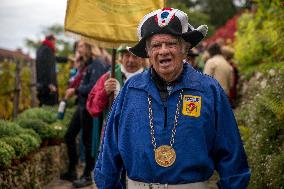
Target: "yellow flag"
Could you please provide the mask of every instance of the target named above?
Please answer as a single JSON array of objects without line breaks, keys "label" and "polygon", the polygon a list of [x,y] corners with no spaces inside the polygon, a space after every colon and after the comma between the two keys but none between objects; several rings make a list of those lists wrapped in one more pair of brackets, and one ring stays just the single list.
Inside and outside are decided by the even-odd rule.
[{"label": "yellow flag", "polygon": [[118,47],[122,43],[126,43],[130,45],[135,43],[138,41],[137,34],[137,28],[139,23],[146,14],[160,8],[164,8],[164,0],[68,0],[65,21],[65,32],[75,34],[92,41],[102,47],[114,48]]}]

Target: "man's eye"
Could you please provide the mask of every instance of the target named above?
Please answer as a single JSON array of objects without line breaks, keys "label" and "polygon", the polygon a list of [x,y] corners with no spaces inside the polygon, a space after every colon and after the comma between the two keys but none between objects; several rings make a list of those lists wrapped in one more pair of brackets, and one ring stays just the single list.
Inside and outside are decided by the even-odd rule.
[{"label": "man's eye", "polygon": [[176,46],[177,44],[177,42],[168,42],[167,45],[170,46]]},{"label": "man's eye", "polygon": [[154,44],[153,43],[152,48],[157,48],[161,46],[161,44]]}]

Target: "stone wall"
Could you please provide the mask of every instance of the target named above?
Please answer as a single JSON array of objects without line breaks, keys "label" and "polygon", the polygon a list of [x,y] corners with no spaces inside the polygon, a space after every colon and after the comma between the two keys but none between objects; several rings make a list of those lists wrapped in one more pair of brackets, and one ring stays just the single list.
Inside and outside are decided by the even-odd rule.
[{"label": "stone wall", "polygon": [[49,146],[39,149],[39,151],[29,155],[25,160],[4,170],[0,170],[0,189],[22,189],[41,188],[48,183],[54,179],[59,177],[60,172],[66,171],[68,160],[66,148],[67,147],[63,144],[55,146]]}]

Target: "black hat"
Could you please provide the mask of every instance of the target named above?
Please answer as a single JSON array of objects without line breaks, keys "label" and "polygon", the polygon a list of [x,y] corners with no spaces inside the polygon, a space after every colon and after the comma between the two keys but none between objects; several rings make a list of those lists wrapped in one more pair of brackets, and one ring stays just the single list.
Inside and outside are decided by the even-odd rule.
[{"label": "black hat", "polygon": [[206,35],[208,28],[206,25],[201,25],[196,29],[188,23],[188,18],[186,13],[177,9],[169,8],[162,8],[164,9],[159,9],[148,14],[144,16],[138,27],[137,32],[138,37],[139,41],[135,46],[129,49],[134,55],[144,58],[148,57],[146,50],[146,40],[150,37],[156,34],[169,34],[182,37],[185,41],[191,43],[191,48],[197,45]]}]

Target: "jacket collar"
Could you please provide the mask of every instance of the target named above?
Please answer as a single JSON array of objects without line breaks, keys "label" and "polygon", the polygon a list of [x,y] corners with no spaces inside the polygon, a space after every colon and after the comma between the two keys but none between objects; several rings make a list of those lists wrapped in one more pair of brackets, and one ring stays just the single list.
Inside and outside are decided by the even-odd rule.
[{"label": "jacket collar", "polygon": [[49,47],[50,49],[51,47],[52,52],[55,53],[55,46],[54,42],[53,42],[50,40],[46,39],[41,43]]},{"label": "jacket collar", "polygon": [[[190,64],[185,62],[184,64],[183,62],[183,70],[181,80],[174,88],[172,92],[173,93],[182,89],[188,89],[200,91],[204,91],[204,88],[202,84],[202,73],[200,73],[193,68]],[[151,77],[151,71],[149,68],[148,70],[144,72],[129,83],[129,87],[135,88],[146,91],[154,98],[156,99],[160,99],[159,93],[155,84],[152,80]]]}]

